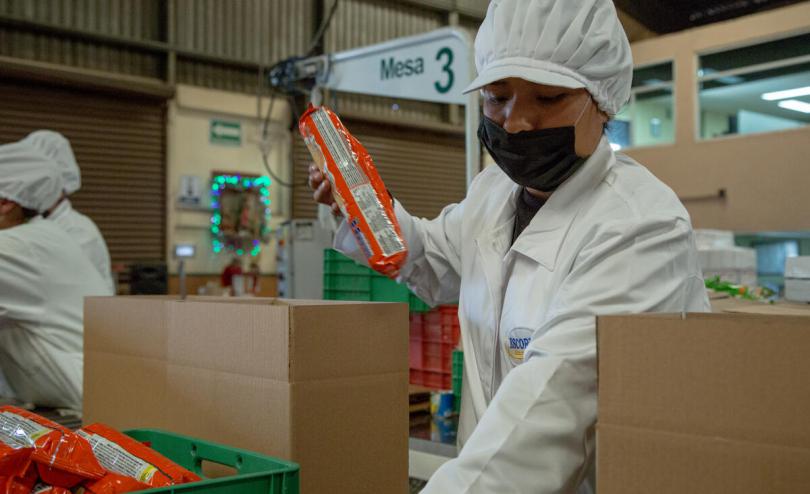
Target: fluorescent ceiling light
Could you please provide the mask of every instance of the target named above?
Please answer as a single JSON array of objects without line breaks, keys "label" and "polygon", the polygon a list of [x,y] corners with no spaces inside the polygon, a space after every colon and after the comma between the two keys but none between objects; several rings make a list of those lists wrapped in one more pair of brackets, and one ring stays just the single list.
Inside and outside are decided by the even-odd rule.
[{"label": "fluorescent ceiling light", "polygon": [[778,104],[779,107],[799,112],[810,114],[810,103],[806,103],[798,100],[786,100],[784,101],[780,101]]},{"label": "fluorescent ceiling light", "polygon": [[620,144],[614,143],[610,143],[610,147],[615,151],[618,151],[622,149],[622,147]]},{"label": "fluorescent ceiling light", "polygon": [[781,100],[791,98],[806,96],[810,95],[810,86],[806,86],[798,88],[780,91],[766,93],[762,94],[762,99],[769,101]]}]

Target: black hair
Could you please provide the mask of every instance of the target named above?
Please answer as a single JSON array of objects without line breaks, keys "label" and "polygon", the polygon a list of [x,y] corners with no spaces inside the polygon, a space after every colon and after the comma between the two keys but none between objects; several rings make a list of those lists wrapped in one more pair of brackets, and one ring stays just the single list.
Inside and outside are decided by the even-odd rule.
[{"label": "black hair", "polygon": [[23,216],[26,221],[31,219],[39,215],[40,213],[34,210],[25,208],[21,208]]}]

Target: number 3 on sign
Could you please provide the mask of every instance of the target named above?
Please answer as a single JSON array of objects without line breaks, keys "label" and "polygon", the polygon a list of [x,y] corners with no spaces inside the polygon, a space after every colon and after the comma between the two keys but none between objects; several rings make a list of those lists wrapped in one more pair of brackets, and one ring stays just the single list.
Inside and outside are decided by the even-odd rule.
[{"label": "number 3 on sign", "polygon": [[447,74],[447,82],[443,86],[440,81],[435,81],[434,86],[439,93],[443,94],[448,92],[454,84],[454,73],[451,67],[454,59],[453,52],[449,47],[444,47],[437,52],[436,60],[441,62],[444,58],[444,64],[441,69],[445,73]]}]

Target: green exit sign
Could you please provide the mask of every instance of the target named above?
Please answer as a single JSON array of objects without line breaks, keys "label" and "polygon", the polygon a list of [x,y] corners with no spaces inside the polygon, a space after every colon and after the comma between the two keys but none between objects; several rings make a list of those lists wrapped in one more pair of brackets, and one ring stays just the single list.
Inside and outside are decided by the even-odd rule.
[{"label": "green exit sign", "polygon": [[240,146],[242,134],[241,127],[241,123],[237,122],[213,119],[210,120],[209,135],[209,139],[210,143],[215,144],[233,146]]}]

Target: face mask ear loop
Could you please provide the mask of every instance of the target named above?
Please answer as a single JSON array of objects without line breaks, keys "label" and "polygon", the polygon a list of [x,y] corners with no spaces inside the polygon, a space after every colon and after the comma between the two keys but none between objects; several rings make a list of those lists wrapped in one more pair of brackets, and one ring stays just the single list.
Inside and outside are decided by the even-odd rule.
[{"label": "face mask ear loop", "polygon": [[574,127],[577,127],[579,122],[583,116],[586,110],[592,101],[592,98],[589,96],[579,115],[574,124]]}]

